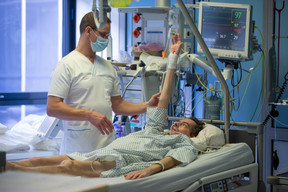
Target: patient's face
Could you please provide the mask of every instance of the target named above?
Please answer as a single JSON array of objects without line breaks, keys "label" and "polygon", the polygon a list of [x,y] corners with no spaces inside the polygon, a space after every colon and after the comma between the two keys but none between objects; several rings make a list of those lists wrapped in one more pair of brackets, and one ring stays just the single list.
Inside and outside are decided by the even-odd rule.
[{"label": "patient's face", "polygon": [[191,130],[197,125],[193,120],[189,119],[181,119],[180,121],[174,122],[175,123],[171,126],[170,130],[170,134],[173,135],[181,133],[189,137],[190,139],[191,135]]}]

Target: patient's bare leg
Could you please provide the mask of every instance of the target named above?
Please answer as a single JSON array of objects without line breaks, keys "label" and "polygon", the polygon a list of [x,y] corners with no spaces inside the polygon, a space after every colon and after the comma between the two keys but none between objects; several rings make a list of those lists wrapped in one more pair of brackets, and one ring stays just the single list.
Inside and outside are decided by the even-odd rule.
[{"label": "patient's bare leg", "polygon": [[63,161],[60,165],[55,165],[36,167],[25,167],[14,164],[10,165],[10,170],[15,170],[31,172],[51,173],[54,174],[65,174],[78,176],[95,177],[99,177],[101,173],[102,172],[110,169],[115,167],[117,162],[113,161],[104,161],[98,162],[100,161],[94,161],[93,164],[94,172],[91,167],[91,162],[93,161],[80,161],[68,159]]},{"label": "patient's bare leg", "polygon": [[62,161],[70,159],[67,155],[58,155],[60,156],[42,157],[33,157],[29,159],[25,160],[15,161],[11,161],[6,163],[6,169],[9,170],[13,163],[14,164],[19,165],[25,167],[36,167],[41,166],[56,165],[60,165]]}]

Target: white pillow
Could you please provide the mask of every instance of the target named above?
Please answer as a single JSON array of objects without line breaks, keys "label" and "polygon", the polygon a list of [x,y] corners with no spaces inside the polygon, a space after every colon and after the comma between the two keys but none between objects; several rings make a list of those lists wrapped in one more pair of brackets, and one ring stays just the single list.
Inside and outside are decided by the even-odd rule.
[{"label": "white pillow", "polygon": [[205,124],[204,127],[199,133],[196,137],[192,137],[191,140],[193,141],[195,148],[201,151],[205,151],[207,148],[208,147],[219,147],[224,145],[225,143],[225,139],[223,130],[213,125],[209,124]]}]

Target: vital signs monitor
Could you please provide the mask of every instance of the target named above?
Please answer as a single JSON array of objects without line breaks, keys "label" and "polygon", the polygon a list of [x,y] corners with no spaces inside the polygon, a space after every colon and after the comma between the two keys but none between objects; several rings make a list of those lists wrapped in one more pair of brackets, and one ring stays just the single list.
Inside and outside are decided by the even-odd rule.
[{"label": "vital signs monitor", "polygon": [[[213,2],[200,2],[199,9],[199,13],[198,28],[203,38],[213,57],[219,59],[234,60],[243,61],[252,59],[252,49],[250,43],[252,26],[251,22],[252,10],[252,5],[242,4],[219,3]],[[202,54],[203,51],[198,43],[197,47],[198,53]]]}]

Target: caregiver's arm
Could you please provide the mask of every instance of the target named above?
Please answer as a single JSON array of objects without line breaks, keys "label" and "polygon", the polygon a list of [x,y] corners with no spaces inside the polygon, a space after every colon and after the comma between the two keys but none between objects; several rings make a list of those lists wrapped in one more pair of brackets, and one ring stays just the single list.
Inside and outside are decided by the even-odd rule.
[{"label": "caregiver's arm", "polygon": [[160,93],[156,93],[158,94],[154,94],[148,102],[138,103],[134,103],[123,100],[121,96],[115,96],[111,97],[112,107],[114,113],[124,115],[131,115],[129,116],[136,115],[147,112],[146,111],[147,107],[157,106],[157,105],[159,101],[159,96],[162,94]]},{"label": "caregiver's arm", "polygon": [[[159,161],[161,163],[156,163],[144,169],[138,171],[134,171],[129,173],[125,175],[124,174],[125,179],[129,180],[133,180],[149,176],[162,171],[172,168],[180,164],[181,164],[181,162],[176,160],[173,158],[169,156],[168,156],[163,159]],[[164,169],[164,170],[161,169],[165,168]],[[162,166],[163,164],[163,168]]]}]

